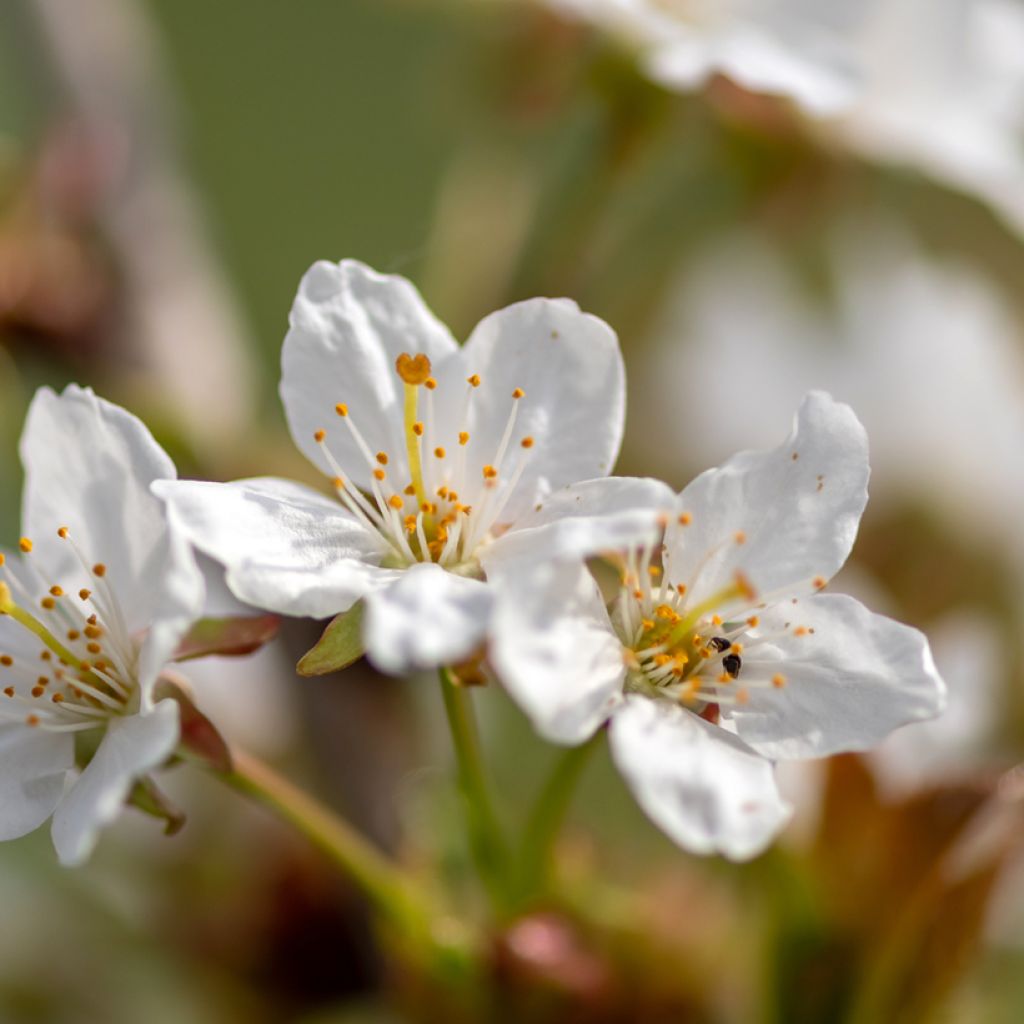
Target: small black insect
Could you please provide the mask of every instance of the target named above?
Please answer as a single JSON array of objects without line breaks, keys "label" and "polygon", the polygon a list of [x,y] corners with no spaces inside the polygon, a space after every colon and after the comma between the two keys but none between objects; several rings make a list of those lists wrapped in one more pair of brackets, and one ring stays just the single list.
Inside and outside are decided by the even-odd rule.
[{"label": "small black insect", "polygon": [[722,661],[722,666],[725,672],[734,679],[738,677],[742,665],[742,661],[739,655],[733,654],[727,654]]},{"label": "small black insect", "polygon": [[709,646],[720,653],[728,649],[731,645],[731,641],[723,637],[714,637],[709,642]]}]

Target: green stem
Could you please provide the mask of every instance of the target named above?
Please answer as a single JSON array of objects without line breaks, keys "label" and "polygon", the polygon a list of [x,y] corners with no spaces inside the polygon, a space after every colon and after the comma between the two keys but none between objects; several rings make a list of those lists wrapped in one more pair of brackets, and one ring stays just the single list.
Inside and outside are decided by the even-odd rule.
[{"label": "green stem", "polygon": [[464,802],[471,853],[481,878],[497,909],[505,905],[505,873],[507,853],[499,822],[488,790],[482,755],[469,691],[455,681],[447,670],[442,668],[439,673],[443,700],[453,742],[459,786]]},{"label": "green stem", "polygon": [[557,759],[552,772],[540,793],[526,825],[522,851],[520,879],[524,897],[528,898],[543,890],[547,884],[551,866],[553,849],[581,775],[592,753],[600,741],[601,731],[584,743],[562,751]]},{"label": "green stem", "polygon": [[300,832],[331,859],[362,891],[376,907],[396,924],[410,930],[418,930],[426,925],[426,910],[414,893],[408,876],[376,849],[347,823],[310,795],[277,773],[267,765],[250,755],[234,750],[232,754],[232,769],[220,776],[229,786],[269,808]]}]

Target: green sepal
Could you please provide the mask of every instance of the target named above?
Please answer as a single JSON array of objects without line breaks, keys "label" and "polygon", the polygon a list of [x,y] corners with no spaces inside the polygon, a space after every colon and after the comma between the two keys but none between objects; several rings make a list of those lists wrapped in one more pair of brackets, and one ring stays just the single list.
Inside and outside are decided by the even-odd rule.
[{"label": "green sepal", "polygon": [[165,835],[170,836],[176,834],[185,824],[186,816],[178,807],[173,804],[147,775],[136,780],[126,800],[127,804],[150,816],[163,821]]},{"label": "green sepal", "polygon": [[298,674],[306,677],[323,675],[343,669],[355,662],[363,655],[362,628],[364,605],[360,600],[347,611],[335,617],[326,628],[319,641],[301,658],[296,667]]}]

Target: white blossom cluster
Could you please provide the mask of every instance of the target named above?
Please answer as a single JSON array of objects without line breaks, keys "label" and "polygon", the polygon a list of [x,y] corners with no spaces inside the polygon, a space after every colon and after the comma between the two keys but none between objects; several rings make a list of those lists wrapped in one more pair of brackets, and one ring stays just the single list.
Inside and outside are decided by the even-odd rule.
[{"label": "white blossom cluster", "polygon": [[219,562],[237,599],[284,615],[328,618],[362,605],[362,645],[375,666],[396,674],[475,661],[514,697],[544,737],[576,745],[606,726],[614,760],[646,813],[686,849],[744,860],[764,849],[791,812],[775,786],[773,762],[868,748],[898,726],[938,714],[945,694],[923,634],[872,612],[850,598],[821,593],[850,553],[867,498],[868,456],[865,431],[850,408],[817,391],[803,399],[789,437],[770,451],[741,453],[675,493],[659,480],[610,477],[623,434],[626,380],[613,329],[567,300],[532,299],[487,316],[461,347],[407,281],[350,261],[314,264],[301,282],[283,349],[281,395],[294,441],[330,482],[334,497],[284,479],[260,478],[227,483],[179,481],[169,459],[137,418],[79,388],[37,394],[21,442],[26,473],[23,541],[0,565],[0,711],[0,838],[22,835],[52,816],[54,841],[64,862],[80,862],[136,783],[173,754],[179,741],[178,703],[159,698],[158,678],[204,606],[203,584],[192,547]]}]

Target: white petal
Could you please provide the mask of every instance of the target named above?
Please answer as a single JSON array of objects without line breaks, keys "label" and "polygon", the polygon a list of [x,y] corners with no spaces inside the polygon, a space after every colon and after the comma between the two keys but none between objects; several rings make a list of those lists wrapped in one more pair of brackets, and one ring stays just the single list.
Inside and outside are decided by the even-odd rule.
[{"label": "white petal", "polygon": [[676,498],[669,487],[656,479],[609,477],[570,485],[551,494],[517,521],[514,527],[480,552],[480,559],[489,577],[503,571],[516,571],[523,561],[584,558],[600,553],[653,544],[659,534],[667,513],[673,511]]},{"label": "white petal", "polygon": [[811,592],[818,577],[828,580],[842,566],[851,550],[867,497],[868,466],[866,433],[851,409],[821,392],[810,392],[802,402],[790,438],[772,451],[742,453],[695,479],[679,496],[677,509],[689,525],[673,519],[666,534],[666,571],[671,582],[688,586],[690,603],[696,604],[731,584],[740,571],[762,595],[784,588],[797,592]]},{"label": "white petal", "polygon": [[140,687],[143,709],[148,710],[151,704],[151,692],[158,675],[171,658],[179,643],[202,612],[205,599],[205,581],[192,548],[182,531],[174,529],[167,536],[162,561],[153,571],[160,574],[152,583],[155,603],[139,655],[137,680]]},{"label": "white petal", "polygon": [[606,721],[620,699],[624,678],[623,650],[610,622],[596,583],[582,564],[570,562],[538,565],[503,579],[497,593],[489,660],[502,683],[545,739],[570,745],[582,742]]},{"label": "white petal", "polygon": [[[840,751],[868,749],[902,724],[935,717],[945,705],[945,687],[935,667],[926,638],[919,631],[872,612],[846,595],[818,595],[792,604],[787,602],[762,613],[759,630],[771,638],[764,646],[746,650],[740,680],[748,682],[749,703],[733,711],[736,732],[755,749],[771,758],[797,758],[826,756]],[[783,688],[754,686],[757,681],[769,682],[777,672],[785,678]]]},{"label": "white petal", "polygon": [[0,725],[0,841],[16,838],[34,830],[50,816],[62,795],[67,771],[74,765],[74,742],[71,734],[55,734],[21,724]]},{"label": "white petal", "polygon": [[164,763],[176,747],[179,735],[178,704],[172,700],[164,700],[155,705],[150,713],[130,716],[112,721],[95,755],[60,803],[53,817],[52,837],[60,862],[66,866],[82,864],[93,850],[101,829],[118,816],[135,780]]},{"label": "white petal", "polygon": [[[472,439],[466,452],[470,479],[479,480],[484,464],[496,464],[497,450],[515,400],[511,395],[517,387],[526,393],[519,401],[510,452],[500,467],[502,479],[508,479],[520,459],[525,461],[524,471],[500,519],[512,523],[548,493],[570,483],[609,475],[618,454],[624,425],[624,369],[616,335],[604,321],[584,313],[570,300],[534,299],[512,305],[485,318],[473,332],[460,356],[467,375],[479,373],[482,383],[473,396],[470,418]],[[534,443],[529,450],[520,448],[521,440],[529,435]]]},{"label": "white petal", "polygon": [[175,467],[142,423],[127,411],[97,397],[90,390],[71,385],[59,397],[49,388],[40,388],[30,406],[20,448],[26,473],[23,503],[23,528],[36,542],[35,556],[42,571],[61,577],[47,582],[61,584],[67,590],[87,584],[69,546],[55,537],[59,526],[67,526],[88,561],[106,564],[107,576],[127,616],[129,629],[147,628],[162,597],[160,585],[168,558],[167,523],[162,505],[148,490],[152,481],[175,478]]},{"label": "white petal", "polygon": [[674,703],[633,696],[613,716],[610,733],[611,753],[642,809],[668,836],[685,849],[698,854],[719,853],[733,860],[747,860],[761,852],[789,820],[791,812],[778,793],[771,763],[752,751],[728,732],[701,719]]},{"label": "white petal", "polygon": [[193,481],[158,484],[154,491],[168,503],[173,522],[197,548],[227,566],[226,584],[242,602],[286,614],[322,618],[347,610],[357,599],[394,578],[397,572],[378,568],[387,550],[381,541],[332,500],[302,486],[270,477],[223,484]]},{"label": "white petal", "polygon": [[302,452],[329,477],[335,475],[313,438],[316,430],[327,429],[329,448],[350,480],[369,488],[372,470],[334,410],[337,403],[346,403],[352,420],[373,452],[387,451],[396,474],[406,464],[403,425],[403,390],[394,365],[400,353],[425,353],[436,367],[457,353],[457,346],[446,327],[433,316],[412,284],[403,277],[379,274],[357,261],[345,260],[338,264],[321,261],[314,264],[303,278],[290,314],[290,328],[283,346],[280,392],[293,438]]},{"label": "white petal", "polygon": [[484,641],[491,609],[492,597],[488,587],[480,581],[451,573],[434,563],[419,563],[402,572],[394,583],[367,596],[364,626],[364,639],[367,656],[382,671],[398,674],[456,663],[470,656]]}]

